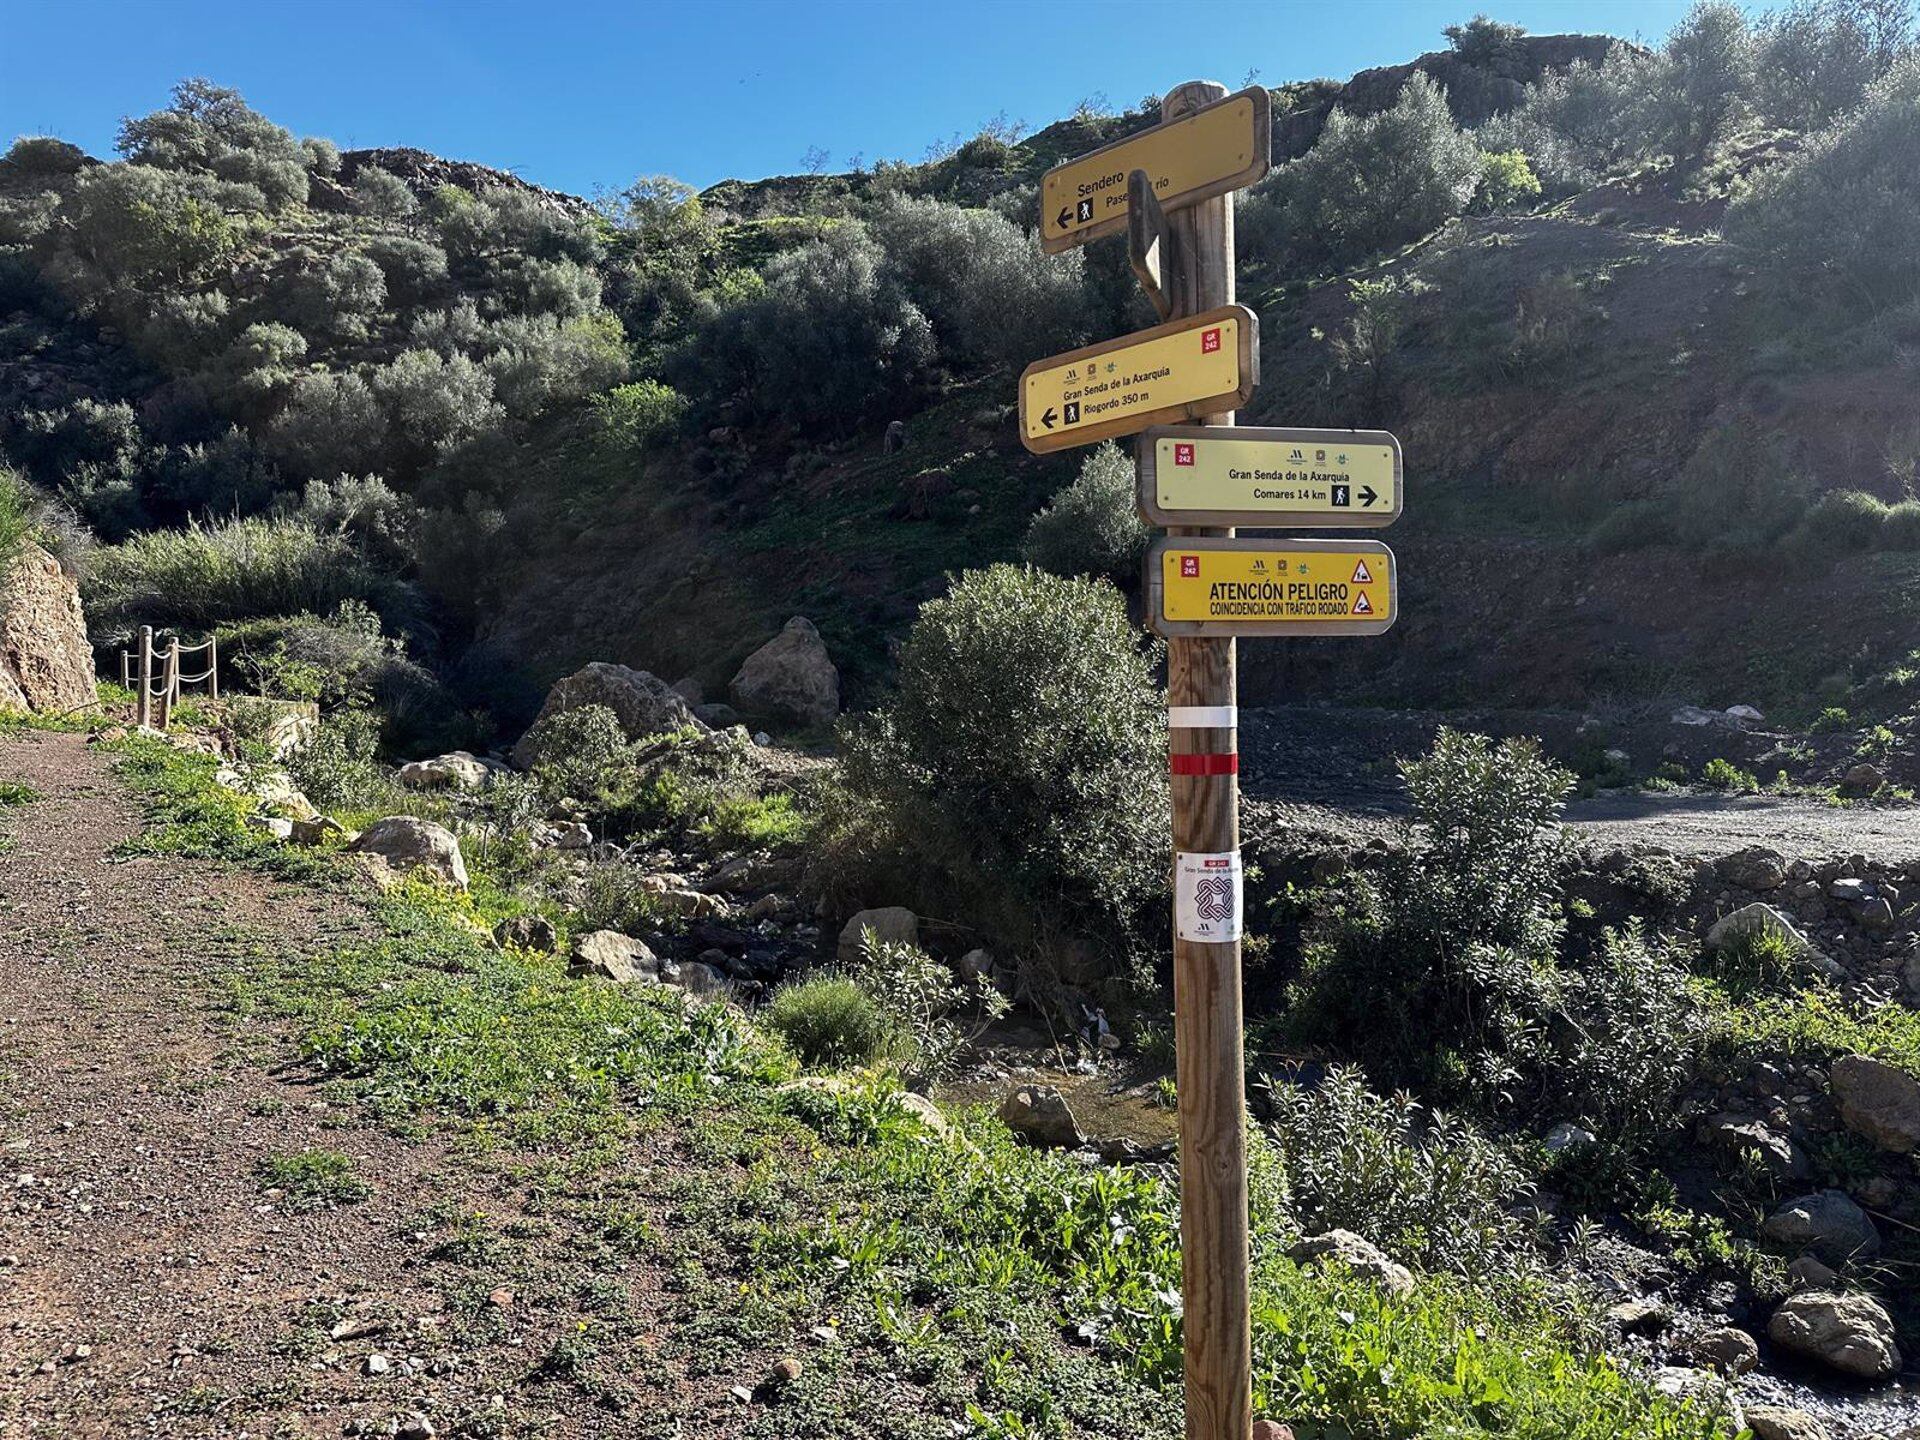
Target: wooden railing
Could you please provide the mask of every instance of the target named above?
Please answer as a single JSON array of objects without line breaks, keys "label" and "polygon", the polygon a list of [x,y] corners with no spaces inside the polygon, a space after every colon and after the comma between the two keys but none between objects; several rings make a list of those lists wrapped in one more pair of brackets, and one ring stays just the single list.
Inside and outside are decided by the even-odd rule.
[{"label": "wooden railing", "polygon": [[[193,645],[184,646],[177,635],[168,636],[164,648],[157,651],[152,626],[142,626],[139,632],[137,649],[121,651],[122,685],[135,691],[137,725],[166,730],[183,686],[204,684],[209,699],[219,699],[217,638],[212,637]],[[183,656],[205,654],[205,669],[193,674],[182,673]]]}]

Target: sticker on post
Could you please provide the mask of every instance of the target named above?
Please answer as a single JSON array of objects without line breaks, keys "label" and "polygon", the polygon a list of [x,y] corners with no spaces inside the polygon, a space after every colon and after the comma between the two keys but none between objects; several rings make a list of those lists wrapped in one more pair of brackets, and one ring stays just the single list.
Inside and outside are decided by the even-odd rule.
[{"label": "sticker on post", "polygon": [[1208,853],[1181,852],[1177,855],[1175,883],[1176,939],[1202,943],[1228,943],[1242,939],[1243,890],[1241,858],[1238,852]]}]

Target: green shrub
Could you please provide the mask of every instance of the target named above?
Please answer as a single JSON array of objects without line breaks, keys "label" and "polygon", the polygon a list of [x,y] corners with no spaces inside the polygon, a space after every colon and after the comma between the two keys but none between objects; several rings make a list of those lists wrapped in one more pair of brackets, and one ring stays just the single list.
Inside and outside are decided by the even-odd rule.
[{"label": "green shrub", "polygon": [[1848,728],[1852,722],[1851,713],[1842,707],[1830,706],[1821,710],[1809,727],[1810,733],[1824,733]]},{"label": "green shrub", "polygon": [[1791,989],[1805,968],[1800,948],[1778,929],[1757,927],[1748,930],[1709,956],[1709,972],[1738,998],[1760,992],[1783,993]]},{"label": "green shrub", "polygon": [[1581,61],[1560,70],[1550,70],[1526,89],[1519,105],[1483,125],[1475,135],[1481,149],[1491,152],[1522,151],[1547,191],[1559,196],[1592,186],[1605,174],[1638,156],[1646,147],[1644,111],[1658,65],[1633,46],[1616,45],[1598,66]]},{"label": "green shrub", "polygon": [[348,808],[368,803],[384,791],[386,781],[377,761],[380,745],[380,718],[367,707],[348,707],[326,714],[310,740],[294,749],[286,756],[285,767],[298,788],[320,809]]},{"label": "green shrub", "polygon": [[1920,500],[1905,499],[1888,507],[1882,523],[1879,540],[1882,549],[1903,551],[1920,549]]},{"label": "green shrub", "polygon": [[847,975],[872,998],[888,1020],[892,1034],[886,1058],[916,1089],[949,1077],[965,1046],[987,1025],[1007,1011],[1007,1001],[984,981],[962,986],[950,968],[914,945],[880,941],[870,929],[861,938],[857,957]]},{"label": "green shrub", "polygon": [[127,634],[141,624],[202,630],[232,620],[268,615],[323,614],[337,611],[344,602],[359,601],[392,620],[411,621],[419,609],[413,588],[371,563],[349,537],[290,519],[250,517],[211,524],[192,522],[184,529],[152,531],[99,551],[89,585],[88,610],[106,635]]},{"label": "green shrub", "polygon": [[216,202],[174,174],[139,164],[94,167],[81,173],[60,210],[70,226],[68,243],[91,271],[69,273],[65,285],[84,309],[102,298],[93,276],[98,275],[106,288],[116,285],[139,286],[185,281],[238,247],[241,231]]},{"label": "green shrub", "polygon": [[1523,26],[1496,21],[1484,14],[1476,14],[1469,22],[1445,27],[1444,33],[1454,51],[1467,63],[1484,68],[1498,66],[1511,60],[1516,54],[1526,31]]},{"label": "green shrub", "polygon": [[1106,584],[1002,565],[960,576],[947,596],[924,604],[901,652],[897,695],[883,710],[844,734],[844,784],[852,803],[836,842],[843,856],[879,856],[911,867],[897,881],[926,896],[925,912],[981,915],[987,930],[1030,940],[1063,926],[1122,945],[1143,903],[1163,887],[1169,860],[1164,728],[1152,666],[1118,592]]},{"label": "green shrub", "polygon": [[204,79],[188,79],[174,86],[172,105],[146,116],[122,120],[115,149],[133,163],[211,176],[255,190],[267,208],[279,209],[306,201],[308,192],[307,163],[323,158],[324,152],[303,150],[291,133],[249,108],[237,91],[213,85]]},{"label": "green shrub", "polygon": [[1536,1078],[1545,1059],[1549,1020],[1561,1007],[1564,982],[1554,953],[1563,928],[1558,900],[1563,843],[1556,824],[1574,777],[1547,759],[1534,740],[1501,741],[1443,730],[1427,757],[1400,764],[1413,814],[1377,876],[1364,876],[1350,887],[1347,904],[1310,938],[1291,997],[1291,1025],[1305,1038],[1334,1045],[1357,1057],[1377,1080],[1393,1083],[1425,1081],[1493,1103],[1524,1078]]},{"label": "green shrub", "polygon": [[1755,36],[1753,88],[1758,109],[1773,124],[1803,132],[1817,131],[1857,108],[1871,87],[1914,45],[1912,6],[1883,0],[1797,0],[1758,19]]},{"label": "green shrub", "polygon": [[356,172],[352,186],[352,199],[355,210],[361,214],[388,220],[407,220],[419,210],[418,202],[407,185],[392,173],[374,165],[364,165]]},{"label": "green shrub", "polygon": [[1686,969],[1652,946],[1637,925],[1624,931],[1606,931],[1598,954],[1571,985],[1565,1014],[1571,1032],[1552,1077],[1562,1099],[1558,1113],[1584,1120],[1611,1146],[1637,1153],[1673,1139],[1679,1097],[1698,1078],[1710,1030],[1710,1012],[1693,991]]},{"label": "green shrub", "polygon": [[1745,771],[1723,758],[1717,757],[1708,761],[1702,770],[1701,783],[1709,788],[1725,791],[1748,792],[1756,791],[1759,787],[1758,778],[1751,772]]},{"label": "green shrub", "polygon": [[1087,575],[1129,585],[1138,580],[1141,562],[1154,535],[1138,514],[1136,474],[1133,459],[1110,441],[1090,451],[1074,480],[1031,520],[1024,545],[1025,558],[1031,563],[1059,575]]},{"label": "green shrub", "polygon": [[1335,109],[1309,153],[1282,167],[1242,203],[1243,244],[1252,258],[1287,264],[1336,268],[1423,237],[1464,210],[1483,174],[1480,148],[1455,125],[1443,91],[1422,72],[1414,73],[1391,108],[1363,118]]},{"label": "green shrub", "polygon": [[637,452],[665,443],[680,429],[687,411],[686,399],[669,386],[655,380],[642,380],[617,387],[593,400],[593,412],[607,438],[623,448]]},{"label": "green shrub", "polygon": [[372,1194],[372,1187],[357,1174],[352,1157],[340,1152],[323,1149],[307,1149],[301,1151],[270,1156],[260,1162],[259,1173],[262,1184],[285,1191],[287,1209],[296,1211],[321,1208],[331,1208],[364,1200]]},{"label": "green shrub", "polygon": [[1879,547],[1889,516],[1889,507],[1875,496],[1858,490],[1838,490],[1824,493],[1806,515],[1800,530],[1809,543],[1819,550],[1834,554],[1859,554]]},{"label": "green shrub", "polygon": [[8,172],[23,176],[60,176],[76,174],[86,165],[87,155],[81,147],[52,136],[19,136],[0,160],[0,173]]},{"label": "green shrub", "polygon": [[26,543],[34,538],[37,527],[37,499],[24,476],[0,463],[0,575],[4,575]]},{"label": "green shrub", "polygon": [[892,1042],[892,1026],[887,1016],[866,990],[847,976],[828,974],[791,982],[778,989],[758,1018],[783,1037],[805,1065],[818,1068],[840,1068],[870,1064],[884,1056]]},{"label": "green shrub", "polygon": [[1482,171],[1474,199],[1475,209],[1496,211],[1518,208],[1539,198],[1543,190],[1542,182],[1535,173],[1524,152],[1516,148],[1498,152],[1481,151]]},{"label": "green shrub", "polygon": [[1336,1065],[1316,1089],[1267,1081],[1274,1114],[1269,1130],[1283,1170],[1286,1208],[1301,1232],[1315,1235],[1337,1227],[1360,1233],[1392,1257],[1425,1270],[1449,1271],[1473,1277],[1510,1273],[1534,1259],[1529,1232],[1511,1209],[1530,1190],[1517,1163],[1502,1149],[1465,1121],[1441,1112],[1428,1114],[1404,1091],[1386,1099],[1368,1090],[1359,1071]]},{"label": "green shrub", "polygon": [[531,769],[548,799],[605,800],[615,789],[632,784],[632,747],[615,712],[605,705],[590,704],[559,712],[539,721],[522,743],[532,760]]},{"label": "green shrub", "polygon": [[1754,181],[1751,191],[1730,205],[1724,226],[1727,237],[1753,255],[1764,281],[1780,294],[1793,296],[1798,311],[1813,297],[1838,316],[1856,318],[1909,302],[1920,288],[1920,257],[1910,239],[1920,225],[1920,171],[1911,162],[1920,149],[1920,56],[1909,55],[1872,86],[1864,103]]},{"label": "green shrub", "polygon": [[1745,13],[1731,0],[1699,0],[1668,36],[1659,54],[1659,68],[1648,94],[1656,144],[1677,161],[1704,161],[1744,115],[1751,81],[1751,37]]},{"label": "green shrub", "polygon": [[923,313],[888,275],[884,251],[856,224],[840,224],[799,250],[780,255],[768,267],[763,290],[737,299],[685,342],[673,361],[675,374],[691,382],[679,387],[720,400],[734,399],[752,414],[791,421],[812,432],[844,433],[898,414],[928,374],[937,354],[932,329]]},{"label": "green shrub", "polygon": [[929,198],[893,196],[880,206],[868,222],[904,289],[931,322],[942,354],[967,365],[1001,364],[1016,368],[1035,358],[1077,347],[1091,336],[1094,316],[1083,278],[1084,258],[1078,249],[1061,256],[1044,256],[1023,228],[988,210],[966,209]]}]

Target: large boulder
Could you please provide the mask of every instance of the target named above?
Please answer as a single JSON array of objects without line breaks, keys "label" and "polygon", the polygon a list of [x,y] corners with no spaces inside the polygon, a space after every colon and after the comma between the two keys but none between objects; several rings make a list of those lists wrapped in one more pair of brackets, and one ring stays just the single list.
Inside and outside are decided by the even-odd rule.
[{"label": "large boulder", "polygon": [[1820,1420],[1805,1411],[1793,1408],[1762,1405],[1750,1405],[1745,1408],[1746,1423],[1755,1440],[1830,1440],[1829,1433]]},{"label": "large boulder", "polygon": [[736,709],[748,715],[814,727],[830,725],[840,710],[839,675],[815,626],[804,617],[797,616],[789,620],[780,633],[748,657],[729,685],[729,700]]},{"label": "large boulder", "polygon": [[1808,1291],[1789,1296],[1775,1312],[1769,1323],[1768,1334],[1775,1345],[1851,1376],[1872,1381],[1898,1373],[1902,1363],[1892,1320],[1885,1309],[1868,1296],[1827,1291]]},{"label": "large boulder", "polygon": [[837,959],[845,965],[858,961],[865,933],[871,930],[879,942],[915,945],[919,943],[919,917],[910,909],[898,905],[862,910],[851,917],[842,928],[837,943]]},{"label": "large boulder", "polygon": [[466,889],[468,878],[458,839],[440,824],[410,816],[387,816],[374,822],[348,848],[354,852],[377,856],[394,870],[405,872],[417,871]]},{"label": "large boulder", "polygon": [[467,751],[456,751],[438,756],[408,763],[395,772],[394,781],[404,787],[423,790],[478,789],[487,782],[490,772],[487,763]]},{"label": "large boulder", "polygon": [[0,569],[0,708],[45,712],[76,710],[96,703],[95,672],[78,587],[47,551],[27,541],[10,563]]},{"label": "large boulder", "polygon": [[566,711],[597,704],[611,709],[630,740],[687,727],[706,730],[682,696],[652,673],[609,662],[593,662],[553,684],[528,735],[523,737],[513,752],[514,763],[526,769],[539,758],[528,739],[541,722]]},{"label": "large boulder", "polygon": [[1293,1244],[1286,1252],[1289,1258],[1303,1265],[1335,1261],[1356,1273],[1372,1280],[1390,1295],[1406,1295],[1414,1289],[1414,1278],[1407,1268],[1390,1259],[1371,1242],[1356,1233],[1342,1229],[1334,1229],[1320,1235],[1305,1237]]},{"label": "large boulder", "polygon": [[1808,1250],[1833,1263],[1870,1258],[1880,1251],[1881,1239],[1873,1221],[1842,1189],[1827,1189],[1791,1200],[1774,1210],[1763,1223],[1762,1232],[1768,1239],[1803,1250]]},{"label": "large boulder", "polygon": [[1837,1058],[1830,1070],[1830,1086],[1835,1106],[1845,1126],[1888,1152],[1911,1153],[1920,1145],[1920,1083],[1901,1069],[1864,1055],[1850,1055]]},{"label": "large boulder", "polygon": [[1787,861],[1777,850],[1762,846],[1751,846],[1718,859],[1715,866],[1719,874],[1730,883],[1748,890],[1763,893],[1773,890],[1784,884],[1788,873]]}]

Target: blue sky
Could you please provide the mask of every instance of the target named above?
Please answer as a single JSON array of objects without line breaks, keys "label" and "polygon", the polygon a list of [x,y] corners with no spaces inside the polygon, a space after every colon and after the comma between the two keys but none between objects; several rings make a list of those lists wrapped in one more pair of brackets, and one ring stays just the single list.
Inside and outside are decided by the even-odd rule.
[{"label": "blue sky", "polygon": [[1038,127],[1098,92],[1120,107],[1190,77],[1241,83],[1252,70],[1267,85],[1397,62],[1444,45],[1441,28],[1482,8],[1538,33],[1583,30],[1659,38],[1686,9],[1688,0],[1184,0],[986,0],[915,3],[911,0],[628,0],[462,0],[0,0],[0,145],[18,133],[53,133],[106,156],[119,117],[160,108],[175,80],[197,74],[240,89],[262,112],[299,133],[329,136],[345,147],[404,144],[514,170],[531,181],[583,194],[645,174],[670,173],[694,184],[797,171],[810,147],[827,150],[835,170],[857,157],[919,160],[931,141],[973,131],[999,113]]}]

